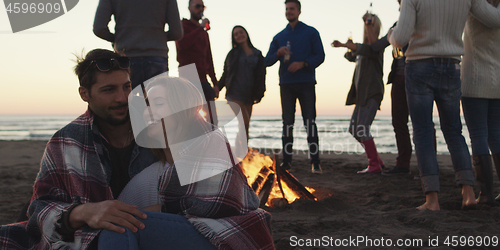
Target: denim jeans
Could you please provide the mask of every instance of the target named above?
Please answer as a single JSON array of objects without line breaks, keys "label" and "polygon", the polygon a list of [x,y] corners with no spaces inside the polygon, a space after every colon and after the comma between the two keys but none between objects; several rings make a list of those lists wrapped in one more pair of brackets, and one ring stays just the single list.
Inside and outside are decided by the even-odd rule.
[{"label": "denim jeans", "polygon": [[365,104],[367,105],[363,106],[356,105],[352,115],[349,127],[349,131],[354,137],[354,138],[360,142],[369,140],[373,138],[370,132],[370,129],[380,104],[379,102],[373,99],[369,99]]},{"label": "denim jeans", "polygon": [[462,123],[460,117],[461,84],[460,77],[460,65],[451,63],[450,61],[436,61],[433,63],[408,61],[406,65],[406,87],[408,104],[413,127],[413,137],[423,189],[425,193],[440,191],[439,180],[439,168],[433,144],[433,124],[432,117],[434,100],[438,108],[441,128],[450,153],[455,174],[456,184],[473,186],[475,184],[470,155],[469,151],[462,133]]},{"label": "denim jeans", "polygon": [[490,154],[490,149],[492,154],[500,153],[500,99],[470,98],[466,97],[462,97],[462,106],[471,141],[472,152],[474,156],[485,155]]},{"label": "denim jeans", "polygon": [[293,150],[293,130],[297,98],[299,101],[303,119],[303,123],[306,129],[309,152],[311,160],[311,163],[320,163],[319,156],[319,143],[317,127],[315,122],[316,114],[315,101],[316,103],[315,87],[315,83],[297,83],[295,84],[280,84],[280,90],[282,111],[283,129],[282,139],[283,151],[283,162],[291,163]]},{"label": "denim jeans", "polygon": [[137,249],[184,249],[188,250],[193,249],[217,249],[212,244],[195,229],[193,225],[180,215],[156,212],[143,211],[149,217],[145,220],[139,219],[145,225],[145,229],[140,229],[135,233],[127,229],[125,233],[119,233],[107,230],[103,230],[99,236],[98,249],[124,249],[128,250]]},{"label": "denim jeans", "polygon": [[138,86],[145,81],[155,76],[168,71],[168,59],[163,57],[130,57],[131,65],[130,67],[131,71],[131,75],[132,89]]}]

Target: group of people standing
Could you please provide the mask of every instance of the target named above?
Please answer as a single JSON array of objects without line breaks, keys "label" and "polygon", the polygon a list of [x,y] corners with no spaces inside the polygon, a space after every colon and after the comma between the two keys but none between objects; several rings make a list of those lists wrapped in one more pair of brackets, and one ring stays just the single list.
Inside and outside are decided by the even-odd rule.
[{"label": "group of people standing", "polygon": [[[47,144],[25,221],[0,227],[0,249],[141,249],[161,249],[167,246],[177,249],[274,249],[269,213],[259,208],[258,198],[250,187],[224,135],[216,129],[217,117],[213,101],[226,86],[226,99],[240,105],[247,134],[253,104],[260,102],[264,95],[266,68],[280,61],[280,89],[283,123],[283,168],[292,168],[294,115],[298,98],[307,134],[312,173],[321,173],[315,103],[315,70],[325,59],[319,31],[299,21],[301,3],[297,0],[285,0],[288,25],[274,37],[266,56],[253,46],[246,28],[235,26],[232,31],[232,48],[227,56],[221,80],[216,80],[208,35],[209,21],[203,18],[204,4],[202,0],[189,0],[190,19],[180,20],[176,0],[149,1],[117,0],[100,0],[94,23],[94,34],[112,43],[115,52],[98,48],[79,59],[75,71],[80,83],[79,92],[82,100],[88,103],[88,111],[57,132]],[[500,131],[498,114],[500,110],[499,51],[495,43],[499,38],[500,17],[499,0],[402,0],[400,19],[384,38],[378,39],[381,23],[378,17],[370,13],[363,15],[364,33],[363,43],[333,41],[333,46],[350,48],[345,58],[357,64],[346,104],[355,105],[349,130],[365,149],[369,164],[367,168],[358,172],[364,174],[382,173],[386,175],[409,173],[411,146],[407,123],[409,113],[413,126],[413,135],[422,185],[427,200],[419,209],[439,210],[438,196],[439,182],[432,111],[435,101],[440,112],[441,127],[451,154],[457,182],[462,188],[463,208],[472,208],[479,202],[494,204],[491,154],[500,174]],[[384,165],[377,152],[370,128],[383,97],[383,51],[390,44],[397,48],[388,81],[392,84],[393,118],[399,154],[395,168],[383,171]],[[136,86],[141,86],[146,109],[140,114],[147,129],[143,135],[163,142],[162,146],[148,148],[139,142],[141,133],[132,126],[129,110],[129,95]],[[176,40],[178,65],[196,64],[201,88],[184,79],[167,76],[161,73],[168,71],[166,41]],[[461,132],[460,99],[471,136],[473,155],[473,163]],[[480,184],[481,192],[477,202],[472,188],[476,181]],[[116,18],[115,33],[111,33],[107,26],[112,16]],[[198,111],[204,104],[208,115],[204,120]],[[460,65],[464,51],[461,37],[465,26],[465,54]]]},{"label": "group of people standing", "polygon": [[[411,144],[407,126],[408,114],[411,118],[413,129],[413,137],[422,186],[427,201],[417,209],[439,210],[438,194],[440,190],[434,124],[432,120],[433,104],[436,103],[439,113],[441,128],[448,146],[456,176],[456,183],[462,187],[462,207],[466,209],[475,207],[478,202],[494,205],[493,188],[492,156],[498,173],[500,173],[500,128],[495,114],[499,112],[500,84],[497,73],[500,65],[500,54],[495,44],[499,37],[500,18],[499,1],[491,0],[436,1],[398,0],[401,5],[399,20],[382,39],[370,39],[371,34],[377,38],[380,28],[378,18],[370,13],[363,16],[365,38],[362,44],[354,44],[351,40],[344,44],[334,40],[333,47],[348,47],[352,52],[346,53],[346,58],[351,61],[356,60],[357,65],[347,103],[356,105],[351,122],[354,137],[363,143],[369,160],[369,167],[359,173],[381,173],[385,175],[408,174],[411,154]],[[391,96],[393,121],[398,150],[397,164],[393,169],[382,171],[383,162],[377,159],[376,150],[369,150],[375,146],[367,145],[373,139],[369,137],[359,138],[359,129],[362,135],[370,135],[369,128],[374,118],[383,93],[381,52],[391,43],[394,48],[392,68],[388,83],[393,83]],[[460,117],[460,102],[462,102],[463,111],[470,135],[472,147],[472,160],[462,132],[462,125]],[[473,189],[476,180],[480,186],[481,193],[476,201]]]}]

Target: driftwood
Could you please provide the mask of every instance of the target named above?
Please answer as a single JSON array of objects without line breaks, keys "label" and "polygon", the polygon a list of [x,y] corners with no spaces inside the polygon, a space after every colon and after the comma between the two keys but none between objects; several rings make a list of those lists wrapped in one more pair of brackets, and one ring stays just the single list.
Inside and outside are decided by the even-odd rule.
[{"label": "driftwood", "polygon": [[255,193],[258,195],[260,203],[260,207],[264,207],[268,200],[271,192],[273,188],[276,181],[281,192],[283,198],[274,198],[271,202],[272,207],[282,207],[288,205],[282,185],[282,181],[294,192],[301,197],[305,197],[312,200],[316,200],[316,197],[311,193],[291,174],[287,170],[282,168],[279,163],[280,163],[279,156],[273,153],[273,162],[272,166],[262,166],[259,172],[257,177],[251,186]]},{"label": "driftwood", "polygon": [[258,194],[259,200],[260,202],[259,207],[264,207],[268,199],[274,185],[275,177],[274,179],[274,174],[269,174],[266,181]]},{"label": "driftwood", "polygon": [[316,200],[317,198],[305,188],[305,186],[298,181],[292,174],[288,172],[289,171],[278,166],[278,169],[281,180],[287,184],[289,188],[291,188],[294,192],[298,193],[301,197],[305,197],[312,200]]},{"label": "driftwood", "polygon": [[272,172],[267,166],[262,166],[262,167],[259,172],[256,179],[252,184],[251,186],[255,193],[260,193],[269,175],[273,173]]}]

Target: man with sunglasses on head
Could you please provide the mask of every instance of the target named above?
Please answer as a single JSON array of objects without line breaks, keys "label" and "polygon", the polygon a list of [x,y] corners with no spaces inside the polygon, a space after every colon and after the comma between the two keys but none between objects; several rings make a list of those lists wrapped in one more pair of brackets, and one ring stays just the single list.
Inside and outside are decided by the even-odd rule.
[{"label": "man with sunglasses on head", "polygon": [[[190,12],[190,20],[184,19],[181,22],[184,33],[184,37],[180,40],[176,41],[177,53],[177,60],[179,63],[179,67],[194,63],[198,72],[199,80],[201,83],[207,104],[212,104],[203,109],[207,115],[207,120],[213,124],[217,124],[216,111],[213,102],[219,95],[218,81],[215,74],[209,37],[207,31],[210,28],[208,24],[209,20],[205,18],[202,20],[205,7],[203,0],[189,0],[189,4],[188,8]],[[207,79],[207,74],[208,74],[213,84],[213,89]],[[190,76],[180,75],[188,79],[192,78]]]},{"label": "man with sunglasses on head", "polygon": [[[150,0],[146,1],[142,0],[100,0],[95,16],[93,30],[95,35],[103,39],[112,43],[115,51],[130,58],[131,60],[131,73],[132,87],[134,88],[149,79],[157,75],[168,71],[168,52],[167,41],[172,41],[182,39],[182,30],[177,3],[177,0]],[[116,23],[115,28],[115,33],[111,33],[108,26],[113,14]],[[168,24],[169,30],[165,32],[165,24]]]},{"label": "man with sunglasses on head", "polygon": [[29,221],[0,227],[0,248],[45,249],[61,248],[68,249],[80,249],[95,248],[100,230],[105,229],[121,233],[127,228],[134,232],[145,227],[137,218],[146,219],[146,215],[134,206],[116,200],[122,190],[132,177],[153,163],[157,161],[149,149],[140,147],[135,143],[128,111],[128,96],[131,91],[129,59],[111,51],[102,49],[96,49],[88,53],[85,58],[79,59],[75,70],[80,82],[79,93],[82,100],[88,103],[88,111],[54,134],[48,143],[41,161],[41,169],[35,181],[32,199],[28,212]]}]

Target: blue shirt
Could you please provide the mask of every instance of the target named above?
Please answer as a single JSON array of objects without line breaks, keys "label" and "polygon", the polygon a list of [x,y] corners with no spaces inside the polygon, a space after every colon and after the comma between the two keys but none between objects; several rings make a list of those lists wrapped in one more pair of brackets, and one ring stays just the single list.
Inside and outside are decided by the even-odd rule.
[{"label": "blue shirt", "polygon": [[[286,28],[276,35],[271,43],[270,47],[265,59],[265,63],[268,67],[273,65],[280,59],[280,67],[279,72],[280,80],[280,84],[303,83],[316,83],[315,74],[315,69],[325,60],[325,55],[321,39],[319,33],[316,29],[299,21],[293,30],[289,23]],[[284,58],[282,57],[278,59],[276,54],[280,47],[287,46],[287,42],[290,42],[292,55],[291,54],[289,63],[284,63]],[[309,67],[301,69],[293,73],[289,72],[288,69],[289,65],[294,62],[302,62],[306,60],[309,64]]]}]

